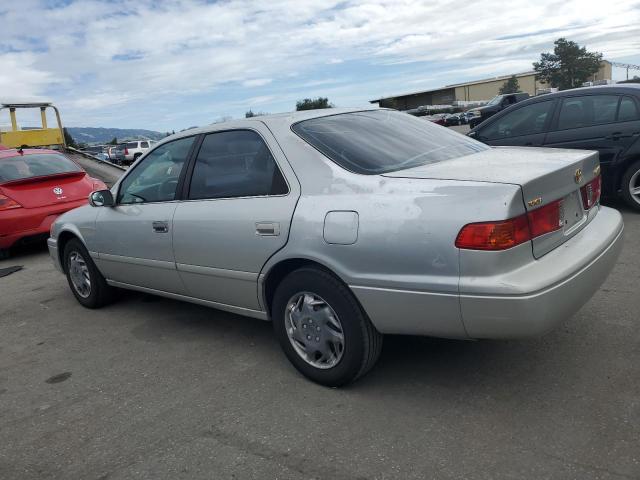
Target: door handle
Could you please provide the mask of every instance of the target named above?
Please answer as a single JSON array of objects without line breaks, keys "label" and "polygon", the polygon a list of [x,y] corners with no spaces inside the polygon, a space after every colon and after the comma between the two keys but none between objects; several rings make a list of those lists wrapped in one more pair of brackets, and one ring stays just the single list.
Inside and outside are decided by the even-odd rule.
[{"label": "door handle", "polygon": [[168,231],[168,222],[162,221],[154,221],[153,223],[152,221],[153,231],[156,233],[167,233]]},{"label": "door handle", "polygon": [[614,140],[618,140],[621,138],[625,138],[633,136],[631,135],[625,135],[621,132],[613,132],[612,134],[604,138]]},{"label": "door handle", "polygon": [[275,222],[258,222],[255,224],[256,230],[256,235],[267,236],[278,236],[280,233],[280,227],[279,223]]}]

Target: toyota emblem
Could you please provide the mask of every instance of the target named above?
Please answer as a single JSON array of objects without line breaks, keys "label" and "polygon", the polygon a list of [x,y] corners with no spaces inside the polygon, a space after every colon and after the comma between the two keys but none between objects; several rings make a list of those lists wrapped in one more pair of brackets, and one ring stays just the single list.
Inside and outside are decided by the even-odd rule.
[{"label": "toyota emblem", "polygon": [[63,191],[64,190],[60,187],[57,187],[53,188],[53,193],[57,195],[62,195]]}]

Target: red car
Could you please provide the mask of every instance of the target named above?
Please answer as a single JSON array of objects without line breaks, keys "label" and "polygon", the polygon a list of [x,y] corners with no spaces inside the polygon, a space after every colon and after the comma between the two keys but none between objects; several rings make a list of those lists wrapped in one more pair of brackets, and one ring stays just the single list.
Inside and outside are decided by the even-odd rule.
[{"label": "red car", "polygon": [[91,177],[77,164],[58,152],[52,150],[36,149],[27,149],[21,150],[0,148],[0,259],[8,257],[10,247],[18,242],[41,239],[45,239],[48,235],[51,223],[61,214],[80,206],[87,204],[89,194],[93,191],[107,188],[103,182]]}]

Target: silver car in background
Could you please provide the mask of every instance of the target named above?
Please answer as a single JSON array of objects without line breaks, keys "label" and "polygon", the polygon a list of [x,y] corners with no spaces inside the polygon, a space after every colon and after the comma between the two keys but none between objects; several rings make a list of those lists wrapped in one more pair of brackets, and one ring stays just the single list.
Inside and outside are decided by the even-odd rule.
[{"label": "silver car in background", "polygon": [[53,262],[67,277],[72,292],[81,304],[93,309],[108,303],[114,287],[132,289],[209,306],[273,322],[275,332],[287,357],[300,372],[322,385],[340,386],[359,378],[373,366],[380,353],[383,334],[412,334],[464,339],[528,337],[543,334],[576,312],[596,291],[612,269],[621,248],[623,225],[619,212],[599,205],[600,179],[597,153],[588,151],[490,147],[445,128],[396,111],[327,109],[246,119],[183,132],[164,139],[128,170],[112,189],[93,193],[89,205],[62,215],[52,227],[48,245]]}]

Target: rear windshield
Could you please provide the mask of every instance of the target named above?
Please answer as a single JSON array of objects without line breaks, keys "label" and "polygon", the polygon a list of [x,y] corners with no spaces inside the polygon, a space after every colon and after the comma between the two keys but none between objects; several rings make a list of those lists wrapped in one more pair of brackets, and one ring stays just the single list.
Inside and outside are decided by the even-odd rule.
[{"label": "rear windshield", "polygon": [[382,110],[375,110],[334,115],[302,121],[292,126],[294,132],[340,166],[350,171],[361,174],[380,174],[438,162],[471,154],[489,149],[487,145],[418,117],[396,111]]},{"label": "rear windshield", "polygon": [[0,159],[0,183],[29,178],[65,173],[82,171],[76,164],[62,155],[54,154],[28,154],[25,155]]}]

